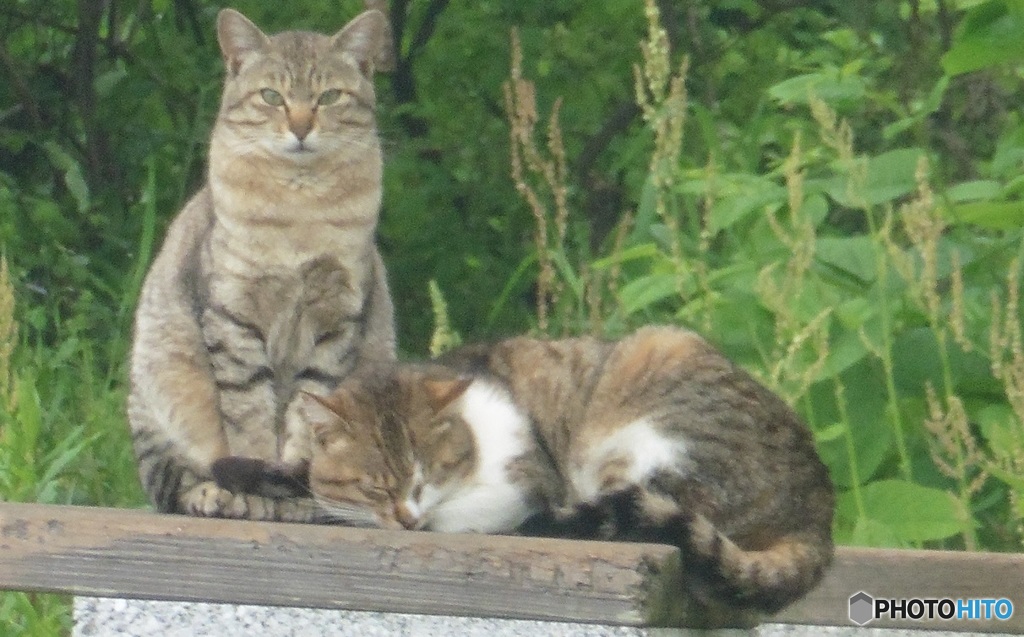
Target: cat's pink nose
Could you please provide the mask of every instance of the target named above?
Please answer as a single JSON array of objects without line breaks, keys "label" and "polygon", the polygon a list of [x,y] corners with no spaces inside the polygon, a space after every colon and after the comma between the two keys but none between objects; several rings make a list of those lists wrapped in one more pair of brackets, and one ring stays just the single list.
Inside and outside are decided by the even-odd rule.
[{"label": "cat's pink nose", "polygon": [[408,509],[408,507],[403,504],[395,504],[395,516],[399,523],[405,528],[410,530],[415,529],[419,521],[418,517]]},{"label": "cat's pink nose", "polygon": [[312,129],[314,116],[312,109],[304,109],[296,108],[289,112],[289,128],[296,138],[302,141],[306,138]]}]

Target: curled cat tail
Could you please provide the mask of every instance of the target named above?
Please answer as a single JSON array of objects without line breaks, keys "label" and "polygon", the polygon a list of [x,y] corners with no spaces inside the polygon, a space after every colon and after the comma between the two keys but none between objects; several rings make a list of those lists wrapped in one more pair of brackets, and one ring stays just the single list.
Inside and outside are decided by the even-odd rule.
[{"label": "curled cat tail", "polygon": [[773,614],[802,597],[820,581],[832,558],[832,542],[826,537],[819,537],[810,532],[794,533],[778,538],[763,548],[752,550],[743,549],[723,534],[705,516],[695,513],[685,514],[679,513],[678,520],[670,521],[661,527],[664,532],[674,528],[677,532],[676,543],[684,552],[684,570],[697,573],[698,580],[694,582],[696,595],[706,596],[734,608],[753,609]]},{"label": "curled cat tail", "polygon": [[773,614],[802,597],[820,581],[832,558],[833,548],[828,524],[818,529],[809,522],[807,531],[793,532],[772,540],[762,548],[745,550],[724,534],[702,514],[652,504],[649,493],[640,487],[633,487],[604,495],[593,502],[576,504],[571,511],[541,520],[540,532],[530,528],[535,534],[594,539],[652,542],[678,546],[682,552],[684,580],[693,596],[704,605]]}]

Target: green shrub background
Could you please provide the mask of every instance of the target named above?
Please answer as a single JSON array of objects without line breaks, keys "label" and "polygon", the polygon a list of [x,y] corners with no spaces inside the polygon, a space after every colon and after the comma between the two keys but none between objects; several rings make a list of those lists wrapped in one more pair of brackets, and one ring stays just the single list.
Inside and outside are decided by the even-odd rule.
[{"label": "green shrub background", "polygon": [[[380,240],[389,267],[404,356],[422,357],[453,342],[521,332],[618,335],[648,322],[676,323],[698,330],[794,404],[811,426],[839,493],[834,535],[841,544],[1017,551],[1024,547],[1024,351],[1020,302],[1024,236],[1024,74],[1024,4],[1010,0],[709,0],[460,2],[395,0],[389,5],[398,44],[399,69],[377,79],[387,168]],[[217,107],[222,72],[213,27],[219,5],[203,0],[9,0],[0,7],[0,361],[0,500],[130,507],[143,507],[122,407],[132,314],[141,279],[170,219],[202,181],[208,133]],[[269,32],[292,28],[334,31],[362,8],[358,2],[232,3]],[[53,595],[0,595],[0,632],[51,635],[70,628],[68,600]]]}]

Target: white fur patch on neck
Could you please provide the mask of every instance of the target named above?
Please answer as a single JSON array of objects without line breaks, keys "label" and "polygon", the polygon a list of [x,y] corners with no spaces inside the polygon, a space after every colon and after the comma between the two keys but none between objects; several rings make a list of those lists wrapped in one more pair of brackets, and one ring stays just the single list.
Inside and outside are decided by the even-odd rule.
[{"label": "white fur patch on neck", "polygon": [[[665,436],[648,418],[640,418],[624,426],[598,441],[580,455],[581,461],[569,470],[569,478],[578,496],[584,501],[595,501],[610,488],[615,489],[636,485],[641,486],[656,472],[663,471],[683,475],[687,468],[687,444],[682,438]],[[615,475],[614,484],[606,484],[609,475]]]},{"label": "white fur patch on neck", "polygon": [[[436,531],[493,533],[513,530],[535,511],[529,501],[527,484],[514,484],[509,480],[508,466],[511,461],[527,452],[534,444],[528,418],[514,403],[506,390],[490,382],[478,379],[471,384],[460,398],[457,407],[461,416],[471,429],[476,447],[476,471],[466,482],[443,495],[429,485],[424,487],[421,503],[427,511],[427,529]],[[436,504],[430,505],[430,501],[436,499]]]}]

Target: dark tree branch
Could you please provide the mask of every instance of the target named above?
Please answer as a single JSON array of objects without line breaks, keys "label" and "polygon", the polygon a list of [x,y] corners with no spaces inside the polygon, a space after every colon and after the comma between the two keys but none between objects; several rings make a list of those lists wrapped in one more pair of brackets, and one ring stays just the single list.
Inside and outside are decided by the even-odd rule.
[{"label": "dark tree branch", "polygon": [[37,129],[44,127],[40,108],[31,89],[19,72],[16,62],[4,43],[0,41],[0,60],[9,77],[10,85],[17,96],[18,100],[28,117],[33,127]]},{"label": "dark tree branch", "polygon": [[634,101],[630,99],[622,101],[612,109],[611,114],[604,122],[599,130],[587,139],[577,159],[577,173],[582,181],[591,170],[598,159],[614,138],[626,130],[640,112]]},{"label": "dark tree branch", "polygon": [[911,50],[916,52],[921,50],[921,44],[924,28],[921,17],[919,0],[909,0],[909,4],[910,12],[906,23],[907,35]]},{"label": "dark tree branch", "polygon": [[[409,0],[393,0],[391,8],[391,25],[397,51],[397,58],[392,79],[392,92],[397,105],[413,103],[417,100],[417,88],[414,72],[415,62],[435,31],[439,19],[450,0],[432,0],[404,55],[401,54],[402,45],[409,30],[408,22]],[[422,137],[428,130],[427,122],[414,114],[402,114],[399,118],[403,126],[411,137]]]},{"label": "dark tree branch", "polygon": [[72,51],[70,63],[70,72],[73,97],[80,116],[85,134],[85,159],[90,185],[99,184],[103,178],[103,171],[106,143],[96,117],[96,98],[94,84],[96,74],[97,54],[100,38],[100,27],[105,11],[109,8],[110,0],[78,0],[78,31]]},{"label": "dark tree branch", "polygon": [[106,42],[115,41],[116,35],[118,31],[118,26],[119,10],[118,12],[119,5],[118,0],[109,0],[110,4],[107,14],[107,35]]},{"label": "dark tree branch", "polygon": [[193,0],[174,0],[173,4],[175,11],[175,23],[181,33],[187,29],[191,30],[194,39],[196,43],[201,45],[205,44],[205,38],[203,26],[200,21],[198,15],[198,8]]},{"label": "dark tree branch", "polygon": [[947,0],[939,0],[937,10],[937,19],[939,27],[941,49],[944,53],[952,47],[952,38],[956,20],[949,8]]},{"label": "dark tree branch", "polygon": [[[661,18],[662,25],[666,32],[670,45],[670,49],[673,53],[677,53],[683,50],[683,46],[681,34],[681,27],[683,23],[680,4],[677,0],[657,0],[656,2]],[[699,38],[693,37],[693,44],[699,46]],[[684,10],[690,10],[689,4],[687,4]]]},{"label": "dark tree branch", "polygon": [[601,174],[597,168],[598,161],[613,140],[623,133],[636,119],[640,111],[633,100],[622,100],[611,112],[598,131],[585,140],[583,148],[578,157],[575,170],[576,180],[580,185],[582,193],[581,206],[590,227],[590,240],[592,248],[597,248],[616,224],[621,213],[624,196],[621,180],[616,177],[611,179]]},{"label": "dark tree branch", "polygon": [[449,0],[432,0],[412,42],[409,48],[409,53],[408,57],[412,58],[424,48],[436,29],[437,22],[443,12],[449,3]]},{"label": "dark tree branch", "polygon": [[408,7],[409,0],[392,0],[391,4],[390,17],[391,26],[395,43],[397,57],[401,57],[401,43],[404,39]]}]

